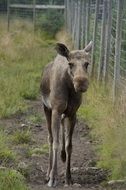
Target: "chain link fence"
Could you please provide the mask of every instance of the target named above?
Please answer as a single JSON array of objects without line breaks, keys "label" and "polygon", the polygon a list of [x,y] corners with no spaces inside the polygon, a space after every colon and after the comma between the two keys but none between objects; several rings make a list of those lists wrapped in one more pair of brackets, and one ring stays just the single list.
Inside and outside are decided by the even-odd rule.
[{"label": "chain link fence", "polygon": [[67,31],[72,35],[72,39],[74,42],[76,48],[82,48],[91,40],[93,40],[93,45],[91,61],[92,62],[91,67],[91,76],[95,77],[99,81],[106,85],[110,84],[114,101],[118,95],[123,93],[126,94],[126,2],[123,0],[65,0],[66,11],[66,15],[65,13]]},{"label": "chain link fence", "polygon": [[66,28],[68,32],[71,36],[76,48],[78,49],[82,48],[91,40],[93,40],[93,46],[91,60],[91,76],[95,77],[99,81],[103,82],[106,86],[111,85],[113,99],[115,100],[116,96],[123,91],[123,94],[126,94],[126,0],[47,0],[49,1],[41,0],[0,0],[0,11],[1,17],[3,17],[5,21],[5,26],[9,30],[13,30],[13,24],[17,21],[21,20],[22,22],[26,22],[26,24],[29,28],[28,22],[32,23],[33,28],[30,30],[34,30],[37,28],[43,29],[42,23],[48,12],[48,27],[45,29],[49,31],[54,25],[55,13],[59,14],[57,21],[54,26],[57,26],[60,22],[60,15],[64,16],[64,9],[65,13]]},{"label": "chain link fence", "polygon": [[[13,30],[15,24],[15,22],[26,23],[24,24],[32,23],[33,28],[34,30],[39,29],[43,28],[42,27],[43,21],[44,23],[46,19],[50,19],[48,21],[50,25],[53,29],[53,24],[55,25],[55,29],[57,24],[58,27],[60,22],[62,22],[61,25],[63,24],[64,15],[64,11],[65,7],[64,4],[64,0],[58,1],[60,0],[25,0],[1,0],[0,5],[0,14],[5,20],[5,24],[7,27],[8,31],[12,31]],[[56,24],[56,19],[57,19],[57,23]],[[58,21],[59,18],[59,22]]]}]

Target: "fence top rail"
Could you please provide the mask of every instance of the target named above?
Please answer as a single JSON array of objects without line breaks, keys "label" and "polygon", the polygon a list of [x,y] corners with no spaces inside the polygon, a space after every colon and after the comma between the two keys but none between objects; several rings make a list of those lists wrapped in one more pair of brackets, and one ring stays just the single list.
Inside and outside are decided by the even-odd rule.
[{"label": "fence top rail", "polygon": [[58,9],[62,10],[66,8],[65,7],[64,5],[35,5],[31,4],[33,5],[25,4],[10,4],[9,7],[12,8],[20,8],[33,9],[33,8],[40,9]]}]

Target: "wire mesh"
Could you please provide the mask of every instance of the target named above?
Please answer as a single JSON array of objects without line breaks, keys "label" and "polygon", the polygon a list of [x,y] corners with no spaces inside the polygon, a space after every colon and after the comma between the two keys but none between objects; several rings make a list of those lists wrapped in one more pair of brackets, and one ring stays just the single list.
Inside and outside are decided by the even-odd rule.
[{"label": "wire mesh", "polygon": [[[98,1],[99,9],[98,7],[97,24],[95,34],[95,48],[93,54],[94,52],[95,62],[95,76],[97,76],[97,71],[100,63],[99,62],[101,46],[102,32],[102,21],[103,17],[102,17],[104,2],[107,0],[90,0],[90,16],[89,21],[90,19],[89,25],[90,23],[89,37],[91,41],[93,38],[94,29],[95,25],[96,4]],[[111,21],[112,26],[108,26],[109,27],[111,27],[110,47],[109,63],[107,63],[108,65],[108,72],[110,76],[109,78],[111,78],[111,85],[113,85],[113,80],[115,80],[115,73],[116,75],[115,66],[115,61],[117,54],[116,46],[117,38],[116,40],[117,34],[117,28],[118,0],[112,0],[112,13],[111,17],[112,19],[112,23]],[[122,21],[121,34],[122,39],[121,40],[120,59],[120,82],[120,86],[121,88],[125,86],[126,86],[126,3],[124,3],[123,10],[123,17],[121,21]],[[89,3],[89,0],[83,1],[85,0],[82,0],[82,5],[84,4],[86,7],[86,3]],[[75,34],[77,30],[78,30],[75,26],[74,31]],[[83,6],[83,10],[82,15],[85,10],[85,9]],[[107,30],[107,26],[107,24],[106,23],[105,30]],[[81,38],[81,42],[86,40]],[[83,28],[83,32],[85,36],[85,32]],[[78,40],[74,38],[73,40],[75,41]],[[85,25],[86,25],[86,21],[84,20]],[[70,33],[73,31],[69,31]],[[77,0],[78,3],[79,0]],[[85,8],[88,9],[88,7]]]},{"label": "wire mesh", "polygon": [[[0,0],[0,14],[2,18],[3,16],[7,22],[7,15],[9,19],[10,24],[10,28],[13,29],[13,24],[16,20],[29,21],[35,25],[41,25],[42,18],[46,15],[44,14],[50,10],[38,8],[34,9],[34,2],[37,6],[40,5],[64,5],[64,1],[66,5],[65,13],[66,11],[66,22],[67,30],[71,35],[74,42],[77,48],[83,48],[88,38],[89,41],[93,39],[95,24],[96,4],[97,0],[41,0]],[[116,51],[115,47],[116,43],[116,34],[117,30],[116,26],[117,24],[118,4],[119,0],[112,0],[112,25],[111,30],[110,47],[110,51],[108,67],[109,68],[108,72],[113,80],[115,74],[114,72]],[[124,0],[123,13],[123,17],[121,21],[122,22],[121,33],[121,39],[120,62],[120,86],[126,86],[126,3]],[[104,1],[102,0],[98,0],[99,4],[98,12],[97,17],[97,24],[95,36],[95,45],[94,54],[95,60],[94,58],[95,64],[95,77],[98,73],[97,74],[99,64],[100,52],[101,48],[102,30],[102,17]],[[8,15],[7,12],[7,2],[11,3],[10,4],[9,9]],[[64,8],[56,11],[64,14]],[[24,8],[19,6],[20,5],[28,6]],[[113,85],[113,81],[111,79],[111,85]],[[14,8],[14,4],[17,5]],[[90,12],[86,11],[89,10]],[[107,29],[107,23],[106,26]]]}]

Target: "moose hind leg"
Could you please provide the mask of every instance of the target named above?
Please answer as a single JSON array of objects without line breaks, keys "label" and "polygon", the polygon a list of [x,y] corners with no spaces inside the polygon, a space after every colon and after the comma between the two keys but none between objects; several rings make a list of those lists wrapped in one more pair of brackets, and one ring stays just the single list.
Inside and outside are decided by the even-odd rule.
[{"label": "moose hind leg", "polygon": [[71,167],[71,162],[72,146],[72,137],[74,129],[74,128],[76,121],[76,115],[74,115],[74,116],[66,118],[66,125],[67,123],[66,130],[66,147],[65,145],[66,151],[66,178],[65,183],[66,185],[70,185],[72,183],[71,178],[71,169],[70,171]]},{"label": "moose hind leg", "polygon": [[47,173],[47,180],[49,180],[50,170],[51,172],[52,166],[53,152],[52,146],[53,142],[52,132],[51,125],[51,119],[52,111],[50,110],[45,106],[44,105],[44,110],[46,118],[48,131],[48,136],[49,150],[49,161]]}]

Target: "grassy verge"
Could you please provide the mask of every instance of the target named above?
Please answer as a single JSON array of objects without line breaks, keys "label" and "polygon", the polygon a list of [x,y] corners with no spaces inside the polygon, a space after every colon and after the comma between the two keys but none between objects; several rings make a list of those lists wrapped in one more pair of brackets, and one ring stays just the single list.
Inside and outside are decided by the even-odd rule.
[{"label": "grassy verge", "polygon": [[37,154],[35,155],[47,154],[49,150],[48,144],[44,144],[44,145],[38,148],[34,148],[29,151],[29,155],[30,155]]},{"label": "grassy verge", "polygon": [[111,96],[108,95],[105,91],[102,86],[100,87],[95,83],[90,86],[90,87],[87,93],[86,100],[85,102],[80,109],[78,114],[87,121],[89,125],[92,129],[92,134],[98,142],[97,153],[98,151],[99,157],[98,166],[104,167],[110,169],[112,173],[111,178],[113,179],[117,179],[124,178],[126,175],[126,148],[125,150],[126,144],[125,138],[126,136],[126,100],[125,96],[122,96],[118,103],[114,106],[112,102]]},{"label": "grassy verge", "polygon": [[6,135],[4,131],[0,130],[0,163],[4,165],[4,164],[8,163],[13,162],[15,161],[16,155],[14,152],[15,151],[12,151],[9,147],[10,140],[8,136]]},{"label": "grassy verge", "polygon": [[18,112],[23,112],[27,107],[26,100],[33,100],[37,98],[39,92],[39,88],[41,73],[43,66],[50,61],[50,60],[54,55],[54,40],[47,38],[41,32],[37,32],[34,36],[30,23],[24,22],[23,23],[15,22],[15,26],[13,23],[13,30],[16,32],[7,33],[4,26],[4,22],[3,24],[1,19],[0,32],[0,118],[9,116]]},{"label": "grassy verge", "polygon": [[12,139],[13,143],[18,144],[27,144],[31,142],[32,142],[32,137],[30,129],[26,129],[28,130],[24,130],[22,131],[18,130],[13,134]]},{"label": "grassy verge", "polygon": [[[48,36],[44,33],[38,31],[34,35],[32,26],[29,22],[23,21],[14,21],[13,25],[13,29],[9,34],[5,26],[5,20],[2,18],[0,18],[0,79],[0,119],[3,118],[9,117],[14,114],[23,112],[28,108],[27,100],[34,100],[38,97],[39,93],[39,88],[42,70],[45,65],[51,60],[55,53],[54,48],[55,41]],[[10,147],[14,144],[27,144],[31,142],[31,134],[30,130],[18,131],[18,130],[12,135],[6,135],[6,131],[0,129],[0,163],[4,166],[9,167],[13,163],[17,162],[18,158],[16,154]],[[0,190],[27,190],[28,188],[23,177],[20,173],[15,170],[0,167]],[[43,154],[48,151],[46,146],[39,149],[32,150],[30,155],[35,154]],[[31,115],[29,119],[32,123],[40,122],[41,120],[40,115]]]},{"label": "grassy verge", "polygon": [[29,189],[26,185],[24,178],[20,173],[15,170],[3,168],[4,169],[0,169],[0,189],[3,190],[27,190]]}]

